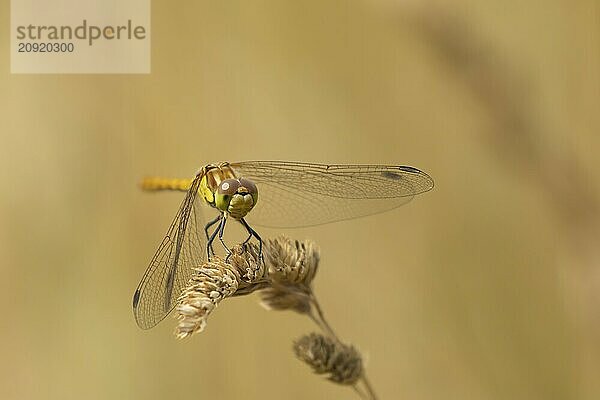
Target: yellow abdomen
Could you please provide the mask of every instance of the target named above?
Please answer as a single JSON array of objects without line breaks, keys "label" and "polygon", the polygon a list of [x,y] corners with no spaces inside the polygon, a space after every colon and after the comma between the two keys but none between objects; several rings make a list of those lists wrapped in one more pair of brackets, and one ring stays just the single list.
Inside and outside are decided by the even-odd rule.
[{"label": "yellow abdomen", "polygon": [[160,178],[162,177],[149,177],[143,179],[140,184],[140,186],[143,190],[150,191],[161,191],[165,190],[176,191],[187,191],[191,185],[193,179]]}]

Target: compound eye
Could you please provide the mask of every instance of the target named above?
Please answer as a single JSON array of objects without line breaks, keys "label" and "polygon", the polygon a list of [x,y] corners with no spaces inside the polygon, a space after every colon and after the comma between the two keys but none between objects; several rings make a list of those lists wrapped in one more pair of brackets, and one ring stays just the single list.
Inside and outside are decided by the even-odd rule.
[{"label": "compound eye", "polygon": [[235,194],[240,185],[239,181],[234,179],[227,179],[223,181],[219,184],[218,190],[218,194],[225,195],[229,195],[231,196]]},{"label": "compound eye", "polygon": [[251,180],[244,178],[239,179],[241,186],[245,187],[250,195],[254,195],[258,193],[258,190],[255,184]]}]

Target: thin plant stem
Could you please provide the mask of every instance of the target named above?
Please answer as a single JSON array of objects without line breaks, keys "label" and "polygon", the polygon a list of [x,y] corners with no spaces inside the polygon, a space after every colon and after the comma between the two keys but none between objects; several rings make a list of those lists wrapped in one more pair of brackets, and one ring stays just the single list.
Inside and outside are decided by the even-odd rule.
[{"label": "thin plant stem", "polygon": [[358,394],[361,399],[369,400],[369,399],[368,395],[361,390],[358,386],[359,385],[355,384],[353,385],[352,386],[353,390]]},{"label": "thin plant stem", "polygon": [[[323,311],[316,297],[312,291],[310,291],[309,298],[317,314],[316,316],[312,310],[312,309],[308,312],[308,316],[314,321],[316,325],[329,335],[340,344],[343,344],[335,333],[333,329],[326,319]],[[373,400],[377,400],[377,397],[370,382],[367,377],[363,369],[363,371],[360,380],[362,381],[366,389],[366,393],[359,389],[358,385],[353,385],[354,390],[357,392],[362,399]]]},{"label": "thin plant stem", "polygon": [[317,312],[321,324],[317,324],[333,338],[339,343],[341,342],[336,334],[325,318],[324,314],[316,297],[312,291],[311,291],[309,296],[312,304]]},{"label": "thin plant stem", "polygon": [[325,326],[320,319],[316,316],[315,315],[311,309],[307,314],[314,323],[322,330],[326,332],[327,332],[327,330]]},{"label": "thin plant stem", "polygon": [[370,382],[367,377],[366,374],[363,369],[363,372],[361,378],[365,386],[368,393],[369,398],[373,400],[375,400],[378,398],[377,397]]}]

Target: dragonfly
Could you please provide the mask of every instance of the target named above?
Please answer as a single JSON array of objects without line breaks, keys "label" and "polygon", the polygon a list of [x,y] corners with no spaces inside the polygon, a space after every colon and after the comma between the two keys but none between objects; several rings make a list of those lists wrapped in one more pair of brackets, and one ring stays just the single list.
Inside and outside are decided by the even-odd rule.
[{"label": "dragonfly", "polygon": [[[260,254],[262,250],[262,239],[253,227],[288,228],[313,226],[371,215],[391,210],[407,203],[415,196],[433,189],[434,181],[428,174],[414,167],[397,165],[335,165],[281,161],[245,161],[209,164],[201,168],[192,179],[147,178],[142,181],[141,188],[148,191],[180,191],[186,194],[167,232],[145,272],[133,296],[133,311],[138,326],[147,329],[154,327],[172,311],[180,294],[187,285],[195,268],[214,256],[213,242],[217,237],[229,254],[229,250],[223,239],[226,222],[231,219],[238,222],[249,232],[245,244],[253,238],[259,242]],[[206,224],[202,214],[203,204],[217,210],[217,216]]]}]

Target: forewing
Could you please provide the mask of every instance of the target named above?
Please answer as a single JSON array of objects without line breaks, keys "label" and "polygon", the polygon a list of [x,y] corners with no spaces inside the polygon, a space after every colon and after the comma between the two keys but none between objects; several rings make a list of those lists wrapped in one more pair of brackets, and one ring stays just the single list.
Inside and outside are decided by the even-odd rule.
[{"label": "forewing", "polygon": [[404,166],[374,165],[332,165],[274,161],[248,161],[230,164],[240,176],[251,179],[257,184],[259,192],[259,202],[248,215],[247,220],[257,225],[277,228],[310,226],[375,214],[393,209],[409,202],[414,196],[427,191],[434,187],[432,178],[424,172],[412,167]]},{"label": "forewing", "polygon": [[205,258],[206,250],[205,246],[206,242],[200,201],[198,197],[198,188],[200,179],[198,176],[192,183],[166,235],[153,258],[135,292],[133,300],[133,308],[136,321],[141,328],[148,329],[159,323],[175,307],[178,297],[187,284],[192,274],[192,268],[200,266]]}]

